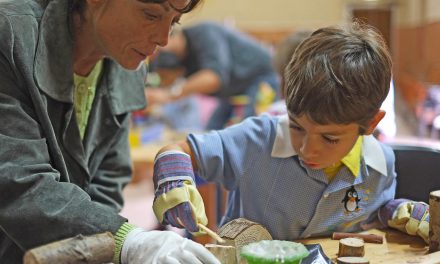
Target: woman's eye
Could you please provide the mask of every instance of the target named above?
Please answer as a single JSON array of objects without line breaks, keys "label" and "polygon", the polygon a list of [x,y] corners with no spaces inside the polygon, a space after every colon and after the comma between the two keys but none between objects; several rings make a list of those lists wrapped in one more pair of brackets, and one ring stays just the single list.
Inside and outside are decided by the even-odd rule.
[{"label": "woman's eye", "polygon": [[148,20],[155,20],[159,17],[157,15],[146,12],[144,12],[145,16]]},{"label": "woman's eye", "polygon": [[339,139],[334,139],[329,137],[323,136],[324,140],[329,143],[332,144],[337,144],[339,141]]},{"label": "woman's eye", "polygon": [[180,17],[179,19],[176,19],[174,20],[172,25],[174,26],[175,25],[181,25],[180,21]]}]

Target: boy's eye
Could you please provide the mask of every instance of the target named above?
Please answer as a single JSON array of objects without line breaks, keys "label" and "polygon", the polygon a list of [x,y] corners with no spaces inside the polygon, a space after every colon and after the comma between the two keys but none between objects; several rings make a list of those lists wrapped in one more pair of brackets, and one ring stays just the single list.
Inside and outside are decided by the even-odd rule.
[{"label": "boy's eye", "polygon": [[339,141],[339,139],[332,138],[327,136],[323,136],[324,140],[329,143],[332,144],[337,144]]},{"label": "boy's eye", "polygon": [[302,128],[294,124],[290,123],[289,126],[289,128],[297,131],[302,131]]}]

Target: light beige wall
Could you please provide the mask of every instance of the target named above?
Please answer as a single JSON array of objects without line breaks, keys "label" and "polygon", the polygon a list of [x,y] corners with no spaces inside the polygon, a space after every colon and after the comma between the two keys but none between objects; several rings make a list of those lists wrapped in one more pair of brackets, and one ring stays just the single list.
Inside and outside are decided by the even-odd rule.
[{"label": "light beige wall", "polygon": [[273,0],[269,1],[257,0],[205,0],[204,6],[199,10],[192,14],[187,15],[184,20],[184,24],[190,24],[202,20],[208,19],[231,24],[241,28],[258,29],[271,29],[275,28],[280,29],[286,29],[293,28],[297,29],[310,28],[314,28],[322,26],[333,25],[341,23],[343,18],[343,4],[345,0]]},{"label": "light beige wall", "polygon": [[191,24],[203,20],[212,20],[227,23],[238,27],[252,29],[311,29],[323,26],[333,25],[343,23],[349,19],[348,9],[352,6],[394,5],[396,11],[394,19],[396,26],[415,26],[440,20],[440,0],[273,0],[269,1],[259,0],[205,0],[203,7],[191,14],[185,15],[183,20],[183,24]]},{"label": "light beige wall", "polygon": [[438,0],[428,0],[426,4],[426,22],[431,23],[440,21],[440,1]]},{"label": "light beige wall", "polygon": [[436,22],[440,21],[440,0],[396,0],[398,8],[398,23],[400,26],[409,27],[419,26],[424,24]]},{"label": "light beige wall", "polygon": [[402,27],[411,27],[420,25],[423,21],[425,7],[424,9],[424,0],[397,0],[396,3],[397,8],[396,10],[397,14],[396,19],[398,25]]}]

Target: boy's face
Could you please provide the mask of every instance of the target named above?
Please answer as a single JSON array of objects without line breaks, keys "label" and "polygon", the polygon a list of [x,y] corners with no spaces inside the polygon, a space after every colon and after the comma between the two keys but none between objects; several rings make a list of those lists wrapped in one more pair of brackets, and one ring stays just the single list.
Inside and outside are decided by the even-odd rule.
[{"label": "boy's face", "polygon": [[296,116],[289,114],[289,123],[292,146],[297,153],[299,157],[306,165],[312,169],[322,169],[328,167],[341,160],[352,148],[356,142],[359,136],[359,124],[353,123],[347,125],[331,124],[321,125],[314,122],[306,115]]}]

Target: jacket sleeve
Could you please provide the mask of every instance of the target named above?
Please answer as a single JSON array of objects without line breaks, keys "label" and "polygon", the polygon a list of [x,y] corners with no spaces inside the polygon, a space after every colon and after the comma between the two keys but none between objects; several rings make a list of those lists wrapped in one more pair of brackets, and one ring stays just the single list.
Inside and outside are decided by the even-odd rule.
[{"label": "jacket sleeve", "polygon": [[105,156],[92,180],[89,191],[92,200],[109,206],[113,209],[118,212],[122,209],[123,203],[122,190],[131,179],[132,171],[129,146],[128,142],[129,122],[130,115],[126,114],[119,130],[112,143],[110,148]]},{"label": "jacket sleeve", "polygon": [[[14,243],[23,251],[33,247],[79,234],[87,235],[108,231],[115,233],[126,220],[109,207],[93,202],[88,194],[79,186],[68,181],[69,175],[64,172],[60,173],[62,166],[54,163],[53,157],[63,155],[54,147],[49,147],[50,134],[54,132],[46,125],[50,122],[47,113],[41,112],[37,115],[36,106],[31,99],[30,90],[37,91],[30,68],[32,67],[32,52],[33,38],[28,36],[29,41],[20,47],[11,30],[12,26],[5,17],[0,15],[0,82],[0,223],[0,240],[3,244]],[[38,99],[41,103],[39,109],[44,109],[44,100]]]}]

